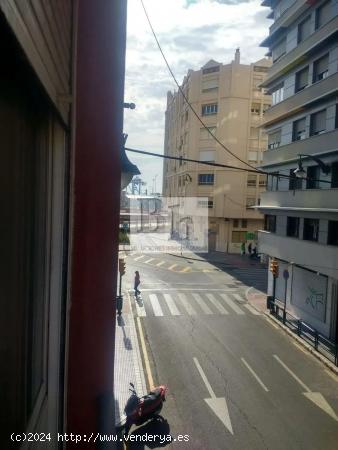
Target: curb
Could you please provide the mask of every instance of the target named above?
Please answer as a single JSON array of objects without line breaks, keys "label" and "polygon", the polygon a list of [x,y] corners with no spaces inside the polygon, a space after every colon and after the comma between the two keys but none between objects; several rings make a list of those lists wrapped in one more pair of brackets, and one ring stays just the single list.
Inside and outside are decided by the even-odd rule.
[{"label": "curb", "polygon": [[266,318],[279,325],[280,329],[281,329],[303,347],[311,353],[314,357],[320,361],[329,369],[336,375],[338,376],[338,367],[336,366],[326,358],[322,355],[313,347],[306,342],[301,338],[293,333],[290,329],[275,318],[268,312],[263,312]]}]

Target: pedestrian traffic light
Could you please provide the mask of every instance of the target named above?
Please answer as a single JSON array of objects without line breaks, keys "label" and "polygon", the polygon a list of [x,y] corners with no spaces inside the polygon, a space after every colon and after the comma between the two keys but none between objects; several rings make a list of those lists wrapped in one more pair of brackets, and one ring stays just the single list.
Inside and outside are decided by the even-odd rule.
[{"label": "pedestrian traffic light", "polygon": [[119,259],[119,271],[121,276],[125,274],[126,268],[126,264],[124,260],[125,259]]},{"label": "pedestrian traffic light", "polygon": [[277,260],[276,259],[272,259],[270,262],[270,270],[275,278],[277,278],[279,273],[279,265]]}]

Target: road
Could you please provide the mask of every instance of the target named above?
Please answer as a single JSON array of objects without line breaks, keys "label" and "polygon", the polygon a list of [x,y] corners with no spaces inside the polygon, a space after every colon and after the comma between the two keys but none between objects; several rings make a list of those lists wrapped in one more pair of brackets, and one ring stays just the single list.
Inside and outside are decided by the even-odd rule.
[{"label": "road", "polygon": [[[264,269],[246,264],[239,268],[231,262],[222,265],[218,263],[212,264],[181,256],[131,254],[127,259],[128,272],[125,278],[131,280],[135,270],[140,270],[142,301],[139,305],[133,300],[134,316],[140,320],[145,338],[150,367],[155,383],[163,383],[169,386],[168,398],[162,413],[169,423],[163,432],[168,431],[175,440],[169,446],[176,449],[286,450],[338,450],[338,382],[335,376],[266,318],[247,303],[246,294],[251,285],[262,290],[266,284]],[[153,423],[137,429],[134,434],[161,432]],[[149,448],[143,444],[129,444],[128,448]],[[178,442],[178,435],[187,435],[188,442]]]}]

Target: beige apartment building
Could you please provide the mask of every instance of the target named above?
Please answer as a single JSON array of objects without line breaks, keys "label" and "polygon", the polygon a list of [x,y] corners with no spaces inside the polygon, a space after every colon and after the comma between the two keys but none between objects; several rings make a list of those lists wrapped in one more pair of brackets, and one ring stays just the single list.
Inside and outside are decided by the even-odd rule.
[{"label": "beige apartment building", "polygon": [[[262,160],[262,153],[267,147],[267,138],[265,132],[260,127],[264,112],[270,105],[270,97],[259,87],[265,78],[271,63],[269,59],[263,59],[249,65],[240,63],[240,52],[237,48],[234,61],[229,64],[223,64],[211,60],[198,71],[189,70],[182,84],[182,89],[192,106],[209,130],[236,156],[253,166],[259,165]],[[263,215],[251,207],[259,204],[261,191],[265,190],[266,182],[265,176],[201,164],[182,161],[165,160],[163,168],[163,195],[169,197],[203,197],[198,206],[208,208],[209,218],[208,234],[209,250],[232,252],[239,252],[241,243],[250,241],[255,245],[258,230],[263,228]],[[180,92],[168,92],[165,122],[165,136],[164,151],[167,155],[246,168],[248,167],[229,153],[217,143],[199,121],[188,106]],[[178,232],[179,226],[173,213],[172,222],[172,232]]]}]

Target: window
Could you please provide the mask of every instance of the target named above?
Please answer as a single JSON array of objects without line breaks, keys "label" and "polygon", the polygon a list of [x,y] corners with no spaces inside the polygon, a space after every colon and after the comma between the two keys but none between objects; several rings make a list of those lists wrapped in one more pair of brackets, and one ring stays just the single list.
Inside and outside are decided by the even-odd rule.
[{"label": "window", "polygon": [[272,56],[273,62],[275,62],[283,56],[286,52],[286,38],[283,38],[272,50]]},{"label": "window", "polygon": [[258,152],[256,151],[249,151],[248,154],[248,160],[253,162],[257,162],[258,160]]},{"label": "window", "polygon": [[258,66],[254,66],[254,72],[262,72],[267,73],[268,71],[268,67]]},{"label": "window", "polygon": [[272,105],[274,105],[284,100],[284,84],[281,84],[273,89],[271,92],[272,98]]},{"label": "window", "polygon": [[311,166],[307,168],[307,172],[306,189],[318,189],[319,187],[320,171],[320,169],[318,165],[314,166]]},{"label": "window", "polygon": [[287,217],[287,236],[292,237],[299,237],[299,223],[300,221],[298,217]]},{"label": "window", "polygon": [[338,162],[334,162],[331,167],[331,187],[334,188],[338,188]]},{"label": "window", "polygon": [[213,66],[215,67],[211,67],[203,69],[202,72],[203,75],[216,72],[219,72],[220,68],[219,66]]},{"label": "window", "polygon": [[281,129],[279,129],[269,134],[268,135],[268,149],[272,149],[277,148],[280,146],[281,140]]},{"label": "window", "polygon": [[213,200],[208,200],[202,199],[204,200],[198,200],[197,205],[200,208],[207,208],[212,209],[213,207]]},{"label": "window", "polygon": [[296,73],[295,88],[295,92],[298,92],[304,89],[308,84],[309,67],[308,66]]},{"label": "window", "polygon": [[328,75],[329,55],[330,54],[326,54],[326,55],[315,61],[313,65],[313,83],[314,83],[323,79],[327,77]]},{"label": "window", "polygon": [[242,228],[247,228],[247,219],[243,219],[241,220]]},{"label": "window", "polygon": [[215,162],[215,151],[213,150],[201,150],[200,153],[200,161],[207,162]]},{"label": "window", "polygon": [[289,174],[291,178],[289,178],[289,190],[298,190],[302,189],[302,180],[301,178],[297,178],[295,174],[294,173],[294,169],[290,169],[290,170]]},{"label": "window", "polygon": [[257,183],[257,176],[253,174],[248,174],[247,179],[247,186],[252,187],[256,187]]},{"label": "window", "polygon": [[305,117],[294,122],[293,123],[293,141],[295,141],[305,139],[306,135],[306,122]]},{"label": "window", "polygon": [[319,220],[317,219],[311,219],[305,218],[304,220],[303,239],[305,240],[314,241],[318,241],[319,227]]},{"label": "window", "polygon": [[326,131],[326,110],[323,110],[318,112],[311,115],[310,124],[310,134],[311,136],[320,134]]},{"label": "window", "polygon": [[320,6],[316,11],[316,29],[317,29],[324,25],[330,20],[331,16],[331,2],[329,1]]},{"label": "window", "polygon": [[333,245],[338,246],[338,221],[329,221],[328,224],[328,237],[327,244],[329,245]]},{"label": "window", "polygon": [[258,104],[252,104],[251,109],[251,113],[256,115],[260,115],[260,105]]},{"label": "window", "polygon": [[259,186],[262,187],[266,187],[267,183],[267,175],[259,175]]},{"label": "window", "polygon": [[202,105],[202,116],[217,114],[218,107],[217,103],[212,104]]},{"label": "window", "polygon": [[[200,139],[205,140],[213,140],[213,138],[211,134],[210,133],[211,132],[214,135],[216,134],[216,127],[214,126],[210,127],[206,127],[209,129],[201,128],[200,129]],[[208,131],[209,130],[210,131],[209,133]]]},{"label": "window", "polygon": [[214,183],[214,174],[199,174],[198,177],[198,184],[201,185],[213,185]]},{"label": "window", "polygon": [[233,219],[233,228],[238,228],[239,226],[239,220],[237,219]]},{"label": "window", "polygon": [[246,200],[246,208],[249,208],[255,205],[256,203],[256,198],[254,197],[247,197]]},{"label": "window", "polygon": [[216,79],[206,80],[202,80],[202,92],[218,91],[218,85],[219,81],[217,77]]},{"label": "window", "polygon": [[276,232],[276,216],[274,215],[265,215],[264,222],[264,229],[267,231],[272,232]]},{"label": "window", "polygon": [[299,43],[307,38],[311,33],[311,16],[307,16],[298,26],[298,43]]},{"label": "window", "polygon": [[259,129],[257,128],[251,127],[250,130],[250,139],[258,139],[259,137]]},{"label": "window", "polygon": [[232,231],[232,242],[235,243],[241,243],[246,241],[246,231]]}]

